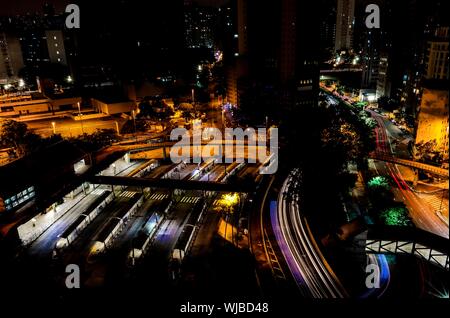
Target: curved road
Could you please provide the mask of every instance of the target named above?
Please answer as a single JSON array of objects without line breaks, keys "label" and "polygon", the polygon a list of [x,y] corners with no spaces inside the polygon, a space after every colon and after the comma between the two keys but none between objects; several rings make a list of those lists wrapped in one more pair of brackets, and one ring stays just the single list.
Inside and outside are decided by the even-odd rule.
[{"label": "curved road", "polygon": [[271,214],[272,225],[276,238],[293,276],[301,292],[307,297],[320,298],[344,298],[348,297],[347,293],[326,261],[320,251],[311,233],[308,225],[306,219],[302,217],[299,208],[298,200],[294,190],[300,181],[298,177],[300,172],[298,170],[294,170],[285,181],[279,195],[277,210]]},{"label": "curved road", "polygon": [[[377,170],[380,175],[389,175],[394,180],[398,187],[399,188],[394,189],[394,193],[398,199],[404,202],[408,208],[411,217],[415,225],[422,229],[444,237],[449,239],[449,228],[435,213],[434,209],[415,194],[403,178],[396,165],[392,163],[382,162],[378,162]],[[375,131],[376,133],[376,140],[377,152],[391,156],[393,153],[390,142],[385,121],[381,116],[370,110],[373,118],[377,121],[378,125]]]}]

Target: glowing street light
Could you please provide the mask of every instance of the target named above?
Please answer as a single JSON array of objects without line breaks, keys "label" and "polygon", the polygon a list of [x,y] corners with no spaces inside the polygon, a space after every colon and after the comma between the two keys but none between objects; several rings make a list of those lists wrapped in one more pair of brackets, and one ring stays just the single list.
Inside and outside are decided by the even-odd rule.
[{"label": "glowing street light", "polygon": [[56,123],[54,122],[50,123],[52,124],[53,132],[53,134],[56,134]]}]

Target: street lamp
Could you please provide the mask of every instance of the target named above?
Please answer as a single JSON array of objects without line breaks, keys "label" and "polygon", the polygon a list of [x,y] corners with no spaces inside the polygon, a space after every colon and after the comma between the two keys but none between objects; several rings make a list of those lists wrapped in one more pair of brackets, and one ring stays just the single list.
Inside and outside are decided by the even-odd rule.
[{"label": "street lamp", "polygon": [[84,135],[83,120],[83,114],[79,114],[80,118],[80,122],[82,135]]},{"label": "street lamp", "polygon": [[115,125],[117,133],[117,135],[120,135],[119,125],[117,121],[115,121]]},{"label": "street lamp", "polygon": [[52,124],[53,132],[53,134],[56,134],[56,123],[54,122],[50,123]]},{"label": "street lamp", "polygon": [[77,102],[78,112],[78,114],[80,118],[80,122],[82,135],[84,135],[83,122],[83,117],[82,119],[83,114],[81,112],[81,107],[80,102]]},{"label": "street lamp", "polygon": [[134,127],[134,133],[136,141],[137,143],[137,138],[136,123],[135,119],[136,117],[135,110],[132,110],[132,114]]},{"label": "street lamp", "polygon": [[224,130],[226,127],[224,119],[225,115],[225,109],[222,108],[221,116],[222,122],[222,126]]}]

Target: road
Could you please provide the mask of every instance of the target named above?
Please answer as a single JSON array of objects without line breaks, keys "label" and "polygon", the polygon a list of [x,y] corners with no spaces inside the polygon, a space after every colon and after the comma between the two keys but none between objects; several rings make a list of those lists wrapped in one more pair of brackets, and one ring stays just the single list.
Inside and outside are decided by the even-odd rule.
[{"label": "road", "polygon": [[301,216],[295,188],[300,181],[298,177],[299,170],[294,170],[285,181],[279,195],[277,208],[271,211],[272,226],[278,243],[287,262],[293,276],[302,294],[307,297],[320,298],[344,298],[348,296],[344,288],[322,255],[309,229],[306,219]]},{"label": "road", "polygon": [[[408,209],[411,217],[415,225],[419,228],[447,238],[449,237],[449,227],[437,216],[433,207],[417,195],[406,182],[403,177],[398,168],[395,164],[379,161],[374,162],[376,172],[384,176],[390,176],[398,187],[392,189],[397,200],[404,202]],[[373,118],[377,121],[378,125],[376,129],[376,151],[382,154],[395,155],[391,142],[391,138],[397,138],[392,132],[391,123],[385,118],[370,110]]]},{"label": "road", "polygon": [[185,199],[197,196],[194,192],[189,191],[180,197],[178,203],[170,210],[154,236],[154,240],[148,251],[143,259],[136,268],[136,277],[139,277],[139,283],[143,286],[151,286],[153,291],[159,290],[161,292],[171,288],[173,282],[171,277],[170,266],[171,253],[180,235],[184,225],[195,203],[191,200]]},{"label": "road", "polygon": [[[56,134],[60,134],[64,137],[75,137],[84,133],[90,134],[94,133],[97,129],[113,129],[115,132],[117,129],[117,125],[121,125],[122,119],[113,119],[109,118],[105,119],[97,119],[83,120],[77,121],[70,119],[54,118],[50,120],[42,120],[27,122],[27,126],[36,133],[45,136],[50,136],[55,132]],[[52,122],[56,123],[55,124],[55,129],[54,130]]]},{"label": "road", "polygon": [[200,181],[218,181],[219,178],[223,178],[222,177],[225,173],[225,171],[228,171],[228,166],[230,166],[231,165],[223,164],[216,164],[208,173],[202,176],[199,180]]}]

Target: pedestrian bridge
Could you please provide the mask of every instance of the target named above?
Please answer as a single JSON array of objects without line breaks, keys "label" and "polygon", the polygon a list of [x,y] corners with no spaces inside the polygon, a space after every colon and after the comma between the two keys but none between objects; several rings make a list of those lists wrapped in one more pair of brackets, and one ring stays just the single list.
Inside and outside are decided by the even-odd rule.
[{"label": "pedestrian bridge", "polygon": [[201,181],[183,180],[170,179],[148,178],[127,177],[119,176],[101,176],[95,175],[88,178],[88,181],[93,184],[119,185],[122,186],[149,187],[174,189],[193,190],[228,192],[247,192],[254,191],[256,185],[241,182],[225,183]]},{"label": "pedestrian bridge", "polygon": [[410,167],[418,169],[444,177],[449,177],[449,170],[441,168],[435,166],[414,161],[405,159],[402,159],[378,153],[374,153],[370,155],[370,158],[378,160],[392,163]]},{"label": "pedestrian bridge", "polygon": [[382,254],[413,255],[429,262],[447,271],[449,270],[448,239],[420,229],[414,228],[395,226],[381,226],[369,225],[367,231],[360,234],[360,238],[365,240],[365,253]]}]

